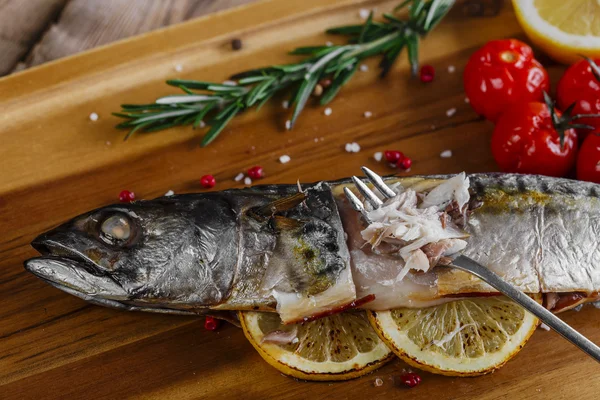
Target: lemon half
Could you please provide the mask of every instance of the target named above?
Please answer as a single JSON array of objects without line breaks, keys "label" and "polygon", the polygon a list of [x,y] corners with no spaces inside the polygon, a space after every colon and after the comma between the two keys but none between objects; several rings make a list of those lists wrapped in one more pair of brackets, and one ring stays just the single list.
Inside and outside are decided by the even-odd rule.
[{"label": "lemon half", "polygon": [[581,60],[580,54],[593,58],[600,57],[600,0],[512,0],[518,21],[531,41],[558,62],[570,64]]}]

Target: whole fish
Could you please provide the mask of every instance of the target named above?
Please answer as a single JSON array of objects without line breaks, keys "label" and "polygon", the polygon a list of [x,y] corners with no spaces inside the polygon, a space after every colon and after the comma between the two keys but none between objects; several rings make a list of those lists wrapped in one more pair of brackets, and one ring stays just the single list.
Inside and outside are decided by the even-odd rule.
[{"label": "whole fish", "polygon": [[[37,237],[32,244],[43,256],[25,261],[25,268],[53,286],[96,304],[130,310],[191,314],[228,310],[254,310],[277,311],[286,324],[314,318],[351,307],[390,309],[403,306],[423,307],[467,296],[494,295],[493,289],[472,275],[441,265],[450,243],[466,242],[463,252],[527,293],[546,293],[546,307],[558,311],[597,299],[600,286],[600,185],[566,179],[510,174],[473,174],[466,176],[421,176],[402,178],[385,178],[388,184],[398,183],[398,202],[406,202],[410,193],[414,204],[432,203],[431,212],[424,208],[410,212],[402,218],[423,218],[444,228],[439,241],[422,246],[409,254],[426,254],[433,268],[420,270],[406,267],[416,261],[396,250],[413,242],[395,239],[376,246],[364,236],[383,229],[368,230],[364,219],[350,207],[343,194],[343,187],[354,187],[350,180],[302,185],[274,185],[207,193],[180,195],[105,207],[89,212]],[[468,198],[450,203],[448,193],[459,198],[459,190],[450,185],[459,181],[467,184]],[[404,216],[404,210],[394,208],[392,214]],[[392,236],[401,237],[397,227]]]}]

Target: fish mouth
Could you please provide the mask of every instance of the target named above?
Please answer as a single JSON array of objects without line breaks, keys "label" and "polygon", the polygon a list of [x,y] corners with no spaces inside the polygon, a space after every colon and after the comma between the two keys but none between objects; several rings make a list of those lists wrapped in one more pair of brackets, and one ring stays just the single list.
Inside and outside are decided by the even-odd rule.
[{"label": "fish mouth", "polygon": [[24,264],[25,269],[52,286],[90,302],[110,307],[125,308],[130,307],[120,302],[129,298],[127,292],[120,284],[107,274],[92,260],[80,252],[52,239],[46,238],[42,235],[34,240],[31,244],[42,256],[26,260]]},{"label": "fish mouth", "polygon": [[130,311],[142,311],[186,315],[197,315],[197,311],[181,310],[171,308],[153,307],[147,304],[139,304],[131,298],[122,285],[105,272],[92,260],[84,254],[61,243],[42,235],[34,240],[31,244],[42,256],[29,259],[24,262],[24,268],[29,272],[50,285],[58,289],[96,305]]}]

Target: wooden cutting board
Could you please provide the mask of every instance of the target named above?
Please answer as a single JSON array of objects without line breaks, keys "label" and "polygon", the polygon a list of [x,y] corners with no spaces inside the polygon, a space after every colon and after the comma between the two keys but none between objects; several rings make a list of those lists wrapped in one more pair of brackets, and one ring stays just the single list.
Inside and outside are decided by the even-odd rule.
[{"label": "wooden cutting board", "polygon": [[[265,184],[337,179],[356,173],[365,164],[384,175],[393,172],[386,164],[373,161],[373,152],[399,148],[414,159],[413,174],[496,171],[488,146],[492,126],[477,116],[464,101],[461,73],[469,54],[489,39],[523,36],[508,3],[495,18],[466,18],[460,5],[421,45],[421,61],[437,67],[437,79],[429,85],[410,78],[405,58],[385,81],[377,78],[376,60],[369,61],[369,71],[359,73],[332,104],[333,113],[327,117],[319,107],[308,107],[293,132],[282,129],[289,114],[277,101],[258,112],[249,112],[234,121],[215,143],[204,149],[198,147],[201,132],[185,127],[122,141],[124,132],[112,128],[119,120],[109,114],[123,103],[142,103],[172,92],[162,81],[175,77],[222,81],[238,70],[294,60],[285,52],[297,46],[342,40],[322,33],[326,27],[359,22],[358,10],[363,7],[387,11],[400,1],[316,0],[275,0],[265,1],[158,31],[29,70],[0,80],[0,394],[1,399],[82,398],[146,398],[169,399],[206,398],[374,398],[410,396],[415,399],[446,398],[590,398],[600,392],[599,366],[552,332],[538,331],[520,354],[495,374],[477,378],[451,378],[422,373],[423,384],[409,391],[397,381],[404,364],[396,360],[369,376],[343,383],[308,383],[286,378],[262,361],[237,327],[225,326],[216,333],[203,330],[202,319],[141,313],[128,313],[90,305],[47,285],[24,271],[21,262],[36,253],[27,245],[35,235],[81,212],[116,201],[120,189],[131,189],[140,198],[152,198],[172,189],[177,193],[199,191],[198,177],[211,172],[218,181],[215,190],[243,186],[232,177],[258,163],[266,169]],[[596,342],[600,343],[600,312],[590,307],[563,315],[566,321]],[[359,142],[362,151],[351,155],[343,150],[347,142]],[[242,38],[245,47],[239,51],[230,50],[231,38]],[[554,84],[563,69],[548,63]],[[291,162],[282,166],[277,160],[283,153],[291,156]],[[452,149],[453,158],[439,158],[440,151]],[[384,380],[382,387],[373,387],[376,376]],[[94,111],[100,119],[93,123],[87,116]],[[456,114],[448,118],[446,111],[455,107]],[[363,112],[372,111],[373,117],[364,119]],[[446,70],[453,64],[456,73]]]}]

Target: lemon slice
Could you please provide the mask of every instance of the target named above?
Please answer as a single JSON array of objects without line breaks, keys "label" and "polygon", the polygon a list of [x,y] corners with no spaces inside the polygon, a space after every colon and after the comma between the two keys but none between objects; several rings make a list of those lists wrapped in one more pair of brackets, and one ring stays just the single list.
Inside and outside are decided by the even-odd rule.
[{"label": "lemon slice", "polygon": [[518,21],[532,42],[557,61],[568,64],[581,60],[580,55],[596,58],[600,56],[600,0],[512,0]]},{"label": "lemon slice", "polygon": [[382,312],[369,312],[369,318],[373,326],[380,336],[400,358],[412,366],[437,374],[456,376],[474,376],[489,373],[502,366],[520,350],[535,330],[538,323],[538,319],[504,296],[466,299],[420,309],[403,308]]},{"label": "lemon slice", "polygon": [[[353,379],[375,370],[394,357],[393,353],[379,338],[369,323],[365,312],[347,312],[295,325],[283,325],[278,315],[274,313],[252,312],[239,312],[240,321],[245,335],[263,358],[282,373],[301,379],[323,381]],[[275,335],[285,336],[292,331],[296,331],[294,338],[287,344],[278,344],[267,340]]]}]

